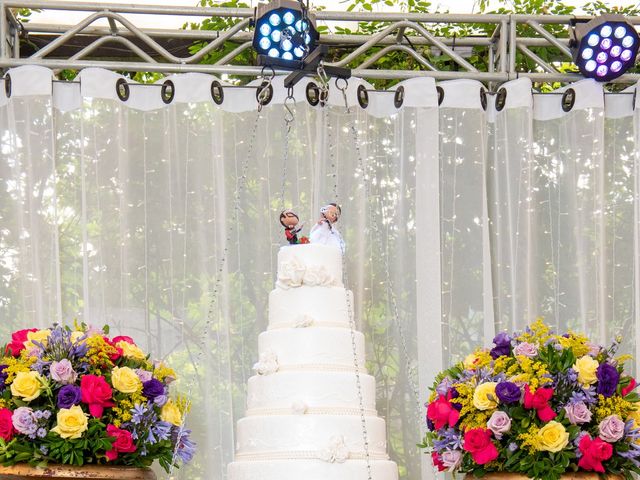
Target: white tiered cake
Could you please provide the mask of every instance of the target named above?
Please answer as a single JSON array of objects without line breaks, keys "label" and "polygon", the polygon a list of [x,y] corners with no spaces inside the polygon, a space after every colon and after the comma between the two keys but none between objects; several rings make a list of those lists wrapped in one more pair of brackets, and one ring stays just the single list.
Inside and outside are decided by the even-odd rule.
[{"label": "white tiered cake", "polygon": [[[260,361],[253,367],[258,374],[249,379],[247,415],[237,423],[237,459],[227,467],[229,480],[367,480],[368,474],[361,415],[361,403],[365,414],[371,475],[374,480],[397,480],[398,474],[397,465],[387,457],[385,421],[377,416],[375,408],[375,379],[365,372],[364,335],[356,331],[353,339],[348,311],[353,303],[342,281],[342,253],[337,247],[314,244],[281,247],[278,257],[278,277],[276,285],[269,298],[269,328],[259,336]],[[362,402],[358,391],[354,362],[354,338],[360,377]]]}]

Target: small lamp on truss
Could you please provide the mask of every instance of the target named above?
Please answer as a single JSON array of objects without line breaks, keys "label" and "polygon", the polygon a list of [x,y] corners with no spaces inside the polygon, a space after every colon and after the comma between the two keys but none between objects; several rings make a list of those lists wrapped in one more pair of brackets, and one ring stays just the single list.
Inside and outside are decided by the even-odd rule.
[{"label": "small lamp on truss", "polygon": [[[253,46],[258,54],[258,65],[293,71],[285,80],[285,88],[292,87],[305,76],[315,74],[320,63],[328,51],[328,46],[319,44],[320,35],[317,29],[315,15],[309,11],[308,5],[302,1],[286,0],[273,0],[268,3],[258,5],[253,23],[255,28]],[[324,66],[325,73],[329,76],[348,79],[351,74],[349,69],[336,67]]]}]

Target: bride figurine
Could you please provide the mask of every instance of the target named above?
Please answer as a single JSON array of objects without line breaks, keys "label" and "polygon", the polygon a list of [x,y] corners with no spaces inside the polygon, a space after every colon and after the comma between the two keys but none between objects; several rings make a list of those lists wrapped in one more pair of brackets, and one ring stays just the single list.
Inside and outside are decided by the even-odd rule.
[{"label": "bride figurine", "polygon": [[341,213],[341,207],[334,203],[330,203],[320,209],[321,217],[317,223],[312,228],[310,234],[310,243],[337,246],[344,254],[344,242],[342,237],[335,224],[336,224],[340,217]]}]

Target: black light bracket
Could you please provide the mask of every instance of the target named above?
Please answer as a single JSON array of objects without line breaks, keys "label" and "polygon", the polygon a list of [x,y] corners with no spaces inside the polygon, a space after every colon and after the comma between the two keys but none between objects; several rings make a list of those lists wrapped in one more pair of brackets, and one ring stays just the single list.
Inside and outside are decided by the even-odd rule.
[{"label": "black light bracket", "polygon": [[[263,66],[267,66],[279,69],[293,71],[285,78],[284,85],[288,90],[294,86],[307,76],[313,76],[317,74],[318,67],[327,54],[329,49],[327,45],[321,44],[302,60],[286,60],[270,57],[266,55],[258,55],[258,65]],[[322,65],[327,76],[346,80],[351,78],[351,70],[346,68]]]}]

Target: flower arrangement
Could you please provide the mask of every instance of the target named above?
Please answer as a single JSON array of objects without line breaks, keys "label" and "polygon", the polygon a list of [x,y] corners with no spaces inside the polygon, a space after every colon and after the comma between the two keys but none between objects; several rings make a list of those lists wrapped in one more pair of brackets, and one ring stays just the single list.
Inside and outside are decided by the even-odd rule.
[{"label": "flower arrangement", "polygon": [[74,465],[105,464],[148,467],[157,459],[166,471],[178,463],[191,461],[196,447],[189,438],[190,431],[183,428],[182,421],[188,407],[184,398],[170,398],[168,385],[175,380],[175,373],[162,362],[152,362],[130,337],[120,336],[108,338],[108,328],[98,331],[82,325],[72,329],[57,325],[47,329],[20,330],[12,334],[11,340],[0,352],[0,463],[7,467],[23,461],[38,467],[50,463]]},{"label": "flower arrangement", "polygon": [[469,473],[479,477],[491,472],[518,473],[532,478],[559,479],[562,474],[580,471],[620,475],[627,479],[640,472],[640,396],[635,392],[636,380],[624,372],[624,362],[630,359],[629,355],[616,356],[619,339],[607,348],[593,344],[585,336],[572,332],[562,335],[555,334],[540,319],[521,333],[496,335],[492,349],[478,349],[452,368],[441,373],[435,381],[427,408],[428,433],[422,446],[430,450],[434,465],[441,471]]}]

